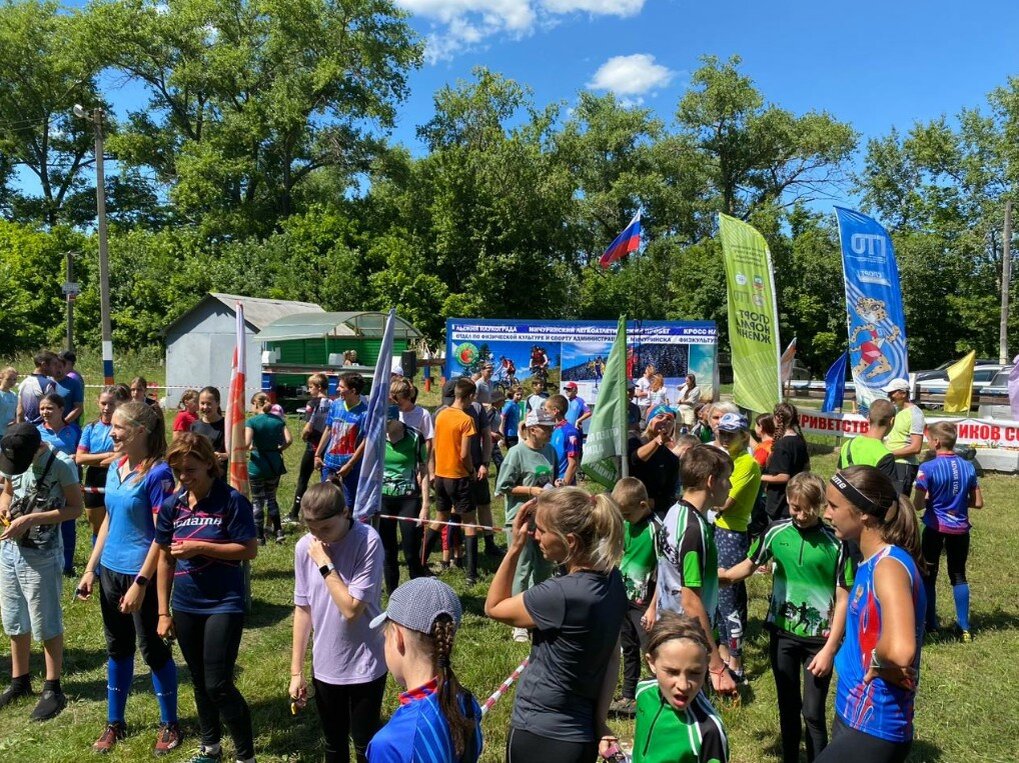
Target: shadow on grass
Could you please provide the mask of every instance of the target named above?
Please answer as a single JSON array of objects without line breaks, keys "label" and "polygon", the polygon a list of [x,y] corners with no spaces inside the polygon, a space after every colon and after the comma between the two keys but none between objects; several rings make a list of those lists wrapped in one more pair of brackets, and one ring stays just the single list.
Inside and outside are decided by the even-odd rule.
[{"label": "shadow on grass", "polygon": [[912,746],[907,760],[916,763],[930,763],[943,760],[943,755],[942,751],[939,747],[928,741],[924,740],[915,740]]},{"label": "shadow on grass", "polygon": [[993,612],[983,612],[971,614],[971,626],[974,633],[977,633],[982,630],[1019,630],[1019,613],[1015,612],[1007,612],[999,609]]},{"label": "shadow on grass", "polygon": [[293,611],[293,605],[272,603],[257,598],[252,601],[251,612],[246,616],[245,629],[256,629],[270,627],[290,617]]},{"label": "shadow on grass", "polygon": [[251,580],[256,581],[287,580],[293,582],[295,575],[292,568],[274,569],[263,569],[254,569],[251,574]]}]

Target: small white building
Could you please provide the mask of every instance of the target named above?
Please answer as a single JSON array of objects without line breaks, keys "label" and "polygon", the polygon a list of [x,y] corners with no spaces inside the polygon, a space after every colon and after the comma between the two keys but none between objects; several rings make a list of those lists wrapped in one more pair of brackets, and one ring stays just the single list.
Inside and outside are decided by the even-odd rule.
[{"label": "small white building", "polygon": [[243,303],[247,341],[245,401],[261,388],[261,361],[262,343],[254,342],[254,336],[278,318],[297,313],[324,312],[321,306],[313,303],[259,298],[210,292],[193,308],[169,325],[164,332],[166,347],[166,407],[176,407],[182,393],[189,388],[199,389],[210,385],[219,388],[225,405],[230,380],[236,328],[236,304]]}]

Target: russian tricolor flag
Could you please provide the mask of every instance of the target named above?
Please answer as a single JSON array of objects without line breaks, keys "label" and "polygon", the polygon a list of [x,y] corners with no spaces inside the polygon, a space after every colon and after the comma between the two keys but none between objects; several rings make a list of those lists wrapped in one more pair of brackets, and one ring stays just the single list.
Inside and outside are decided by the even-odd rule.
[{"label": "russian tricolor flag", "polygon": [[601,268],[607,268],[613,263],[639,248],[641,240],[641,213],[639,209],[629,224],[616,238],[605,251],[600,259]]}]

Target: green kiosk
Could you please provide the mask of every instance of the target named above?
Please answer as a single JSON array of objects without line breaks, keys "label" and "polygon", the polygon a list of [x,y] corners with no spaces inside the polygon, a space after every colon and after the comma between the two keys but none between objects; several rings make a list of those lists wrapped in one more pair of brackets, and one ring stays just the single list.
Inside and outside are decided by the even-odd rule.
[{"label": "green kiosk", "polygon": [[[329,396],[334,397],[339,374],[349,371],[361,373],[370,385],[380,350],[387,313],[366,311],[362,312],[312,312],[287,315],[272,322],[252,338],[263,346],[261,369],[262,373],[261,389],[288,411],[307,399],[307,376],[320,371],[329,377]],[[397,316],[393,340],[393,357],[402,359],[403,366],[411,360],[405,353],[411,353],[421,334],[409,323]]]}]

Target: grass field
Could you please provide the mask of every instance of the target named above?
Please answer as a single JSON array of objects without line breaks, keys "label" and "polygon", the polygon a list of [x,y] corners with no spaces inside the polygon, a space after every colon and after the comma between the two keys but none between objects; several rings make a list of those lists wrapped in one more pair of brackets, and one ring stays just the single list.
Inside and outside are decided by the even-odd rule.
[{"label": "grass field", "polygon": [[[983,479],[987,508],[975,515],[969,575],[972,590],[974,643],[964,646],[948,636],[925,645],[916,717],[917,739],[910,761],[993,762],[1019,761],[1019,670],[1015,657],[1019,649],[1019,589],[1015,562],[1019,539],[1019,480],[1001,475]],[[238,686],[251,705],[259,761],[313,761],[322,758],[318,722],[312,707],[292,718],[288,699],[293,547],[298,535],[291,533],[284,545],[267,545],[252,564],[253,607],[238,660]],[[105,647],[98,603],[73,601],[74,581],[66,580],[64,588],[66,627],[66,667],[63,686],[71,702],[63,715],[45,725],[27,722],[32,703],[23,702],[0,712],[0,761],[66,762],[86,758],[105,721]],[[767,637],[761,626],[770,581],[756,575],[751,581],[751,616],[746,653],[750,684],[739,707],[720,705],[729,731],[733,762],[778,761],[778,726],[774,690],[766,655]],[[485,619],[482,611],[488,576],[469,589],[459,571],[444,577],[462,597],[466,619],[457,640],[454,664],[463,683],[484,699],[527,654],[527,646],[512,642],[508,629]],[[111,761],[149,758],[159,715],[146,668],[140,659],[128,708],[129,737],[110,757]],[[501,761],[513,698],[511,690],[485,719],[486,761]],[[183,760],[196,748],[197,725],[188,672],[178,654],[181,671],[180,711],[187,736],[184,750],[166,760]],[[280,490],[281,504],[290,505],[300,451],[296,447],[286,452],[288,469]],[[832,440],[815,440],[814,469],[826,476],[833,472]],[[944,567],[939,582],[939,610],[943,624],[955,621]],[[88,544],[86,525],[79,524],[78,567],[83,567]],[[9,662],[8,643],[0,642],[0,674],[6,678]],[[40,690],[42,661],[39,653],[33,655],[34,689]],[[139,361],[120,365],[126,373],[143,372],[159,377]],[[383,710],[386,715],[396,707],[396,690],[391,681]],[[623,738],[632,738],[632,724],[613,723]],[[95,418],[92,389],[86,416]],[[96,379],[96,370],[85,363],[86,378]],[[434,393],[423,398],[426,405],[437,403]],[[499,518],[503,507],[499,498],[494,509]],[[295,435],[299,424],[290,420]]]}]

